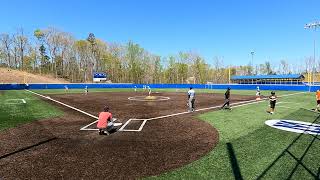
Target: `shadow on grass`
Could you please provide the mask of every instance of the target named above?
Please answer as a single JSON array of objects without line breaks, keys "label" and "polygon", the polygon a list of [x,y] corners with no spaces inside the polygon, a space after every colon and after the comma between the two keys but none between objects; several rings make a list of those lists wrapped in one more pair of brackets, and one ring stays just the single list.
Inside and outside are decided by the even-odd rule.
[{"label": "shadow on grass", "polygon": [[[292,177],[297,170],[300,164],[314,179],[320,179],[320,166],[318,172],[315,173],[306,166],[303,162],[304,157],[305,157],[313,144],[316,140],[320,140],[319,135],[314,135],[301,133],[287,146],[273,162],[257,177],[258,180],[262,179],[268,172],[281,158],[282,157],[287,154],[296,161],[296,163],[294,167],[291,171],[286,179],[292,179]],[[292,147],[303,135],[312,136],[313,138],[305,150],[300,157],[296,157],[293,153],[289,151],[290,147]],[[320,118],[320,114],[312,123],[313,124],[317,122]]]},{"label": "shadow on grass", "polygon": [[234,177],[237,180],[243,180],[240,169],[235,153],[233,147],[231,143],[226,143],[229,156],[231,166],[233,171]]}]

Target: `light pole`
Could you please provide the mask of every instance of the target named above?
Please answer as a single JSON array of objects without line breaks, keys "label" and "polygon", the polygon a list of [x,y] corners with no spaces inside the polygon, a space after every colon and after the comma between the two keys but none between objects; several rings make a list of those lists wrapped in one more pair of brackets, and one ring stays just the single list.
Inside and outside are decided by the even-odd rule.
[{"label": "light pole", "polygon": [[[316,55],[316,33],[314,36],[314,56],[313,60],[312,75],[312,81],[314,85],[314,75],[315,71]],[[320,28],[320,21],[317,22],[309,23],[304,26],[305,29],[314,29],[314,32],[316,32],[316,30],[319,26]]]},{"label": "light pole", "polygon": [[251,60],[252,70],[253,72],[253,61],[254,51],[249,52],[251,53]]}]

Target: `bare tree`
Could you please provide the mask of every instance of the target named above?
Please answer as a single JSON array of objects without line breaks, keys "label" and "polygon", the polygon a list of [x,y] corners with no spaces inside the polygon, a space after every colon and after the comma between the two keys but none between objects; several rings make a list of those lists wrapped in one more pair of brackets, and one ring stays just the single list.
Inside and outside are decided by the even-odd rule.
[{"label": "bare tree", "polygon": [[287,74],[291,73],[290,70],[288,62],[285,60],[281,60],[280,63],[281,67],[280,72],[282,74]]},{"label": "bare tree", "polygon": [[214,83],[216,83],[227,82],[225,69],[224,64],[222,57],[216,57],[214,58],[213,69],[213,76],[212,78]]},{"label": "bare tree", "polygon": [[[24,69],[29,71],[52,74],[56,77],[62,77],[68,79],[72,82],[86,82],[90,81],[94,71],[99,71],[108,73],[108,78],[114,82],[155,83],[204,83],[207,81],[211,81],[215,83],[228,83],[229,68],[224,65],[223,57],[215,57],[211,66],[206,63],[205,59],[198,54],[192,51],[182,52],[166,57],[161,57],[151,53],[144,49],[138,44],[131,41],[124,45],[107,42],[95,37],[93,33],[89,34],[88,38],[77,40],[69,33],[50,27],[43,30],[38,29],[34,32],[35,42],[26,34],[22,28],[17,30],[15,34],[0,34],[0,62],[10,67]],[[253,72],[255,70],[261,74],[273,74],[276,72],[281,74],[310,72],[313,68],[314,62],[309,58],[299,60],[300,64],[290,65],[286,59],[272,64],[268,61],[258,67],[254,68],[250,65],[237,66],[233,66],[231,70],[231,74],[244,75],[257,74]],[[317,64],[316,71],[320,71],[320,64]]]},{"label": "bare tree", "polygon": [[[26,36],[25,35],[23,28],[19,28],[14,36],[14,40],[13,40],[15,48],[15,52],[19,57],[20,59],[19,64],[19,68],[22,69],[24,68],[24,59],[27,48],[28,50],[27,44],[28,46],[28,37]],[[16,56],[15,57],[16,59]]]},{"label": "bare tree", "polygon": [[12,39],[9,34],[1,34],[0,37],[0,46],[1,50],[4,55],[5,59],[5,61],[10,68],[12,66],[11,57],[12,40]]}]

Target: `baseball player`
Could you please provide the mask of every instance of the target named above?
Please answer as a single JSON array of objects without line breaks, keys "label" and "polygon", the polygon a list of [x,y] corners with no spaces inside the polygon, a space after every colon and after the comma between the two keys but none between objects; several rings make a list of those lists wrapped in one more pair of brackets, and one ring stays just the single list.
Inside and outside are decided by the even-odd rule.
[{"label": "baseball player", "polygon": [[320,90],[317,90],[316,93],[317,106],[315,110],[318,111],[320,111]]},{"label": "baseball player", "polygon": [[104,111],[99,113],[99,117],[97,125],[97,127],[99,130],[99,135],[103,135],[108,134],[105,132],[111,133],[116,131],[116,126],[115,128],[113,121],[112,114],[113,113],[109,112],[109,107],[105,106],[104,109]]},{"label": "baseball player", "polygon": [[261,93],[259,87],[260,86],[257,86],[256,95],[256,100],[261,100]]},{"label": "baseball player", "polygon": [[275,107],[277,98],[277,96],[276,96],[274,91],[272,91],[270,96],[269,97],[270,106],[270,110],[267,110],[268,113],[273,114],[274,112]]},{"label": "baseball player", "polygon": [[134,86],[134,91],[137,92],[137,86]]},{"label": "baseball player", "polygon": [[194,106],[195,100],[195,92],[191,86],[188,92],[188,108],[189,106],[188,112],[194,112],[195,108]]},{"label": "baseball player", "polygon": [[[231,110],[230,103],[230,88],[228,87],[224,95],[225,95],[225,102],[221,108],[221,109],[227,109]],[[226,108],[225,107],[226,105]]]},{"label": "baseball player", "polygon": [[148,92],[149,97],[151,94],[151,90],[150,86],[147,86]]},{"label": "baseball player", "polygon": [[85,86],[85,95],[89,94],[88,93],[88,86]]},{"label": "baseball player", "polygon": [[69,92],[68,91],[68,86],[67,85],[63,86],[65,87],[65,93]]}]

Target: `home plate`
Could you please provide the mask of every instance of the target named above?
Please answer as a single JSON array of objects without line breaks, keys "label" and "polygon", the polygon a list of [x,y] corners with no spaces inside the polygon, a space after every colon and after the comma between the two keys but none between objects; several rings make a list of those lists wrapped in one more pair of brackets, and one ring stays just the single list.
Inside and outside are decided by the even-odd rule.
[{"label": "home plate", "polygon": [[118,123],[114,122],[118,119],[114,118],[111,118],[113,119],[110,121],[112,121],[114,126],[121,126],[122,124],[123,123]]},{"label": "home plate", "polygon": [[123,124],[121,123],[114,123],[114,126],[121,126]]}]

